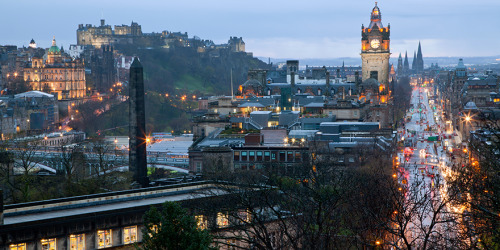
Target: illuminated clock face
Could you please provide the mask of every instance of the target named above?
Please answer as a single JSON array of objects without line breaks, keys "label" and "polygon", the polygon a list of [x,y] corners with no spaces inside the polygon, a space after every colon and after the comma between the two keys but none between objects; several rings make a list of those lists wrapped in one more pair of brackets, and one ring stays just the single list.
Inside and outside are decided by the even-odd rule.
[{"label": "illuminated clock face", "polygon": [[380,41],[378,39],[374,39],[372,40],[371,40],[370,44],[372,48],[376,49],[379,48],[380,44]]}]

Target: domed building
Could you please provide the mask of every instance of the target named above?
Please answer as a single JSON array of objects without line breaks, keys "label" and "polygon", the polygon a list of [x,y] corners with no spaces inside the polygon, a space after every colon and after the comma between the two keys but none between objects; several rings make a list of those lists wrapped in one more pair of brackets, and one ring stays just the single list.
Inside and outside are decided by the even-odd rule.
[{"label": "domed building", "polygon": [[85,95],[86,86],[85,85],[85,71],[83,62],[81,60],[72,58],[63,53],[59,47],[57,46],[55,37],[52,42],[52,46],[49,48],[44,56],[46,59],[42,57],[33,57],[24,69],[24,80],[29,83],[32,89],[56,95],[58,100],[71,100],[82,99]]}]

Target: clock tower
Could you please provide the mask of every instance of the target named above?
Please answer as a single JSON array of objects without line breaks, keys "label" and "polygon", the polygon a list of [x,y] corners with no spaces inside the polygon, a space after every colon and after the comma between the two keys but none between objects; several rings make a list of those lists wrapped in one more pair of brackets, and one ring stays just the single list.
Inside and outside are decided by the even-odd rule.
[{"label": "clock tower", "polygon": [[362,81],[372,78],[376,79],[381,85],[387,86],[389,78],[389,74],[390,68],[389,69],[390,47],[390,24],[386,27],[384,27],[381,21],[381,14],[376,1],[375,6],[372,10],[371,15],[371,21],[369,26],[367,27],[362,26],[362,49],[361,53],[362,63]]}]

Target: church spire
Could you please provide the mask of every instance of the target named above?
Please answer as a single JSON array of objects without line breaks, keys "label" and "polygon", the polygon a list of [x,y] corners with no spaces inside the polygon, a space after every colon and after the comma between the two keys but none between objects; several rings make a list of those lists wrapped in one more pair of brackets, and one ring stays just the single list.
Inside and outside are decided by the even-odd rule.
[{"label": "church spire", "polygon": [[418,72],[422,72],[424,68],[423,63],[423,58],[421,48],[421,44],[419,40],[418,51],[416,57],[417,58],[416,61],[416,67]]},{"label": "church spire", "polygon": [[411,67],[412,71],[415,71],[417,66],[415,65],[417,65],[416,62],[416,51],[414,51],[414,54],[412,64],[412,69]]},{"label": "church spire", "polygon": [[407,54],[407,50],[405,53],[404,66],[404,74],[408,74],[409,72],[409,63]]},{"label": "church spire", "polygon": [[403,72],[403,61],[401,53],[399,53],[398,63],[397,68],[397,74],[401,76]]}]

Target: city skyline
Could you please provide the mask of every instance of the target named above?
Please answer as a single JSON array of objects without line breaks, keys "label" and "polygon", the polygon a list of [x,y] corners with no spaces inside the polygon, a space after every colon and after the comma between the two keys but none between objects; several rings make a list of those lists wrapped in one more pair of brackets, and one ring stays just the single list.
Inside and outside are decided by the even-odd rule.
[{"label": "city skyline", "polygon": [[[339,2],[317,1],[306,5],[296,1],[289,2],[279,1],[270,2],[258,1],[248,2],[219,1],[215,4],[206,2],[173,2],[149,1],[137,6],[133,1],[90,1],[85,4],[55,0],[50,2],[16,1],[2,3],[8,9],[23,9],[22,15],[17,11],[6,12],[0,19],[0,29],[4,31],[0,44],[11,44],[19,46],[27,46],[32,37],[41,47],[49,47],[54,35],[58,43],[67,48],[71,44],[76,44],[76,29],[80,23],[98,25],[101,18],[105,19],[107,24],[114,25],[128,24],[132,21],[137,22],[142,26],[144,32],[180,31],[219,43],[226,43],[230,36],[243,37],[248,52],[253,52],[255,56],[278,58],[295,58],[299,59],[314,58],[322,59],[344,57],[358,57],[360,50],[360,30],[362,24],[369,25],[369,13],[376,2],[365,0],[358,2]],[[391,50],[393,58],[407,50],[410,57],[420,41],[425,57],[453,56],[491,56],[500,55],[500,49],[494,44],[498,38],[491,17],[496,15],[494,7],[500,7],[500,2],[489,0],[471,2],[463,0],[457,1],[446,0],[437,2],[428,0],[403,3],[390,0],[378,2],[382,15],[382,23],[386,26],[391,23]],[[49,6],[51,11],[39,11]]]}]

